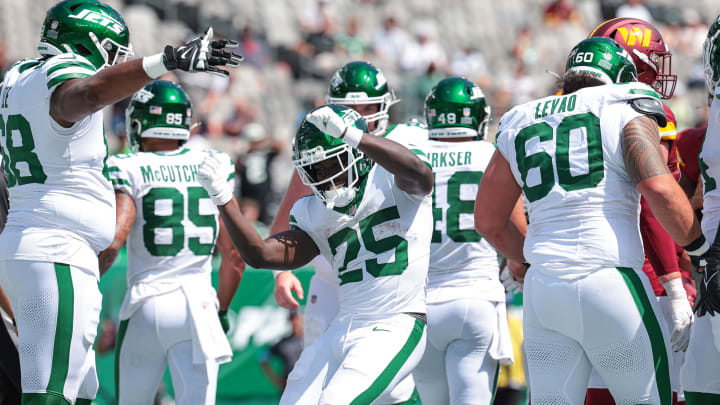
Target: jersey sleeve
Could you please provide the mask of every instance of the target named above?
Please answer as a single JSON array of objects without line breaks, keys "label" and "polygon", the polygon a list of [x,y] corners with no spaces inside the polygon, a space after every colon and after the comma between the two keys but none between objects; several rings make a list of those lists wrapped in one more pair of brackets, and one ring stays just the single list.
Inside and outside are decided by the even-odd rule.
[{"label": "jersey sleeve", "polygon": [[124,155],[122,156],[112,156],[108,158],[107,163],[109,178],[114,190],[117,191],[132,195],[132,186],[130,173],[128,172],[127,167],[123,162],[123,157],[128,155]]},{"label": "jersey sleeve", "polygon": [[660,127],[659,129],[661,140],[675,140],[677,137],[677,128],[676,130],[677,122],[673,112],[668,106],[663,103],[663,107],[667,118],[667,123],[664,127]]},{"label": "jersey sleeve", "polygon": [[302,197],[294,203],[291,209],[289,216],[289,221],[290,229],[296,229],[301,230],[309,234],[308,229],[305,225],[309,219],[307,204],[307,200],[309,196],[305,196],[307,197]]},{"label": "jersey sleeve", "polygon": [[692,128],[681,131],[678,135],[677,142],[677,149],[678,153],[680,170],[684,176],[694,181],[698,181],[700,175],[699,154],[704,138],[706,128]]},{"label": "jersey sleeve", "polygon": [[96,73],[96,68],[86,59],[81,56],[70,53],[66,53],[60,55],[54,56],[49,59],[43,64],[42,68],[45,74],[46,87],[51,94],[56,87],[68,80],[89,77]]}]

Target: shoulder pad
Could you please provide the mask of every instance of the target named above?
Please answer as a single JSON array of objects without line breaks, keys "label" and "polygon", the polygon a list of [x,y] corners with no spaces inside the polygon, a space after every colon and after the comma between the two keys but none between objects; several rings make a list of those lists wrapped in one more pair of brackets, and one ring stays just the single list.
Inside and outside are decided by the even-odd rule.
[{"label": "shoulder pad", "polygon": [[46,60],[42,67],[47,76],[47,87],[50,89],[59,84],[67,80],[77,78],[85,78],[93,75],[97,70],[87,59],[79,55],[68,53],[56,55]]},{"label": "shoulder pad", "polygon": [[659,100],[653,97],[644,97],[640,98],[636,98],[629,101],[630,105],[638,112],[654,119],[657,121],[659,127],[665,127],[667,124],[667,119],[663,105]]}]

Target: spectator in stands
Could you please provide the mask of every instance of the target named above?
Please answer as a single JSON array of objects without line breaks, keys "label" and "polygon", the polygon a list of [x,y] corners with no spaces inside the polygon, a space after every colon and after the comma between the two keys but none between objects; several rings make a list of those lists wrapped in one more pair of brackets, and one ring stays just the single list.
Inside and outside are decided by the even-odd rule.
[{"label": "spectator in stands", "polygon": [[417,39],[408,43],[402,53],[402,58],[400,61],[400,66],[403,71],[420,74],[427,72],[431,64],[435,65],[435,69],[444,70],[447,63],[447,58],[444,49],[436,39],[436,28],[435,23],[431,20],[418,20],[414,26],[414,31]]},{"label": "spectator in stands", "polygon": [[532,34],[530,26],[526,25],[521,27],[517,34],[516,40],[511,47],[511,56],[515,59],[516,63],[526,66],[531,66],[537,63],[538,57],[541,52]]},{"label": "spectator in stands", "polygon": [[582,16],[576,9],[571,0],[554,0],[546,6],[543,16],[545,24],[549,27],[554,27],[569,22],[578,24],[582,23]]},{"label": "spectator in stands", "polygon": [[377,32],[373,40],[372,46],[375,55],[381,59],[394,64],[399,60],[404,50],[411,41],[410,35],[400,26],[395,18],[391,15],[384,20],[383,28]]},{"label": "spectator in stands", "polygon": [[242,30],[240,38],[240,52],[244,57],[244,63],[252,66],[256,68],[262,68],[268,65],[270,61],[269,46],[264,37],[255,33],[253,29],[250,25],[246,25]]},{"label": "spectator in stands", "polygon": [[491,85],[489,73],[483,53],[478,49],[472,46],[467,46],[454,54],[450,66],[450,73],[455,76],[462,76],[477,84],[482,88],[487,88]]},{"label": "spectator in stands", "polygon": [[[269,348],[260,358],[260,363],[262,371],[271,382],[281,390],[284,390],[289,373],[291,372],[303,349],[303,319],[297,310],[291,310],[289,314],[289,320],[291,324],[291,332]],[[278,357],[283,362],[283,370],[280,375],[272,368],[270,360],[274,357]]]},{"label": "spectator in stands", "polygon": [[369,47],[366,41],[360,34],[360,21],[357,16],[351,16],[348,22],[346,31],[337,35],[336,38],[336,42],[340,48],[350,59],[357,60],[361,60],[365,58],[364,56]]},{"label": "spectator in stands", "polygon": [[626,0],[626,3],[622,5],[617,9],[616,14],[617,18],[625,17],[634,18],[640,19],[651,23],[653,22],[653,18],[649,10],[645,5],[643,0]]},{"label": "spectator in stands", "polygon": [[243,138],[248,141],[248,149],[246,153],[238,158],[236,164],[236,173],[239,180],[239,190],[237,194],[242,198],[252,198],[260,204],[260,221],[267,225],[271,221],[269,205],[273,200],[272,177],[271,165],[282,150],[283,146],[278,142],[266,136],[265,128],[261,124],[253,122],[247,125],[243,132]]}]

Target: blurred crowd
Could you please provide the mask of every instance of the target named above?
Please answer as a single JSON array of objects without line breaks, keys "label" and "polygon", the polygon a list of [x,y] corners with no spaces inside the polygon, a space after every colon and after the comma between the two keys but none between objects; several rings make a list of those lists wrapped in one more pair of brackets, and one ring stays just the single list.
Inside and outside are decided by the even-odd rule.
[{"label": "blurred crowd", "polygon": [[[268,223],[291,174],[290,145],[297,124],[310,109],[323,103],[331,74],[350,60],[367,60],[379,67],[402,102],[391,109],[391,122],[420,119],[424,97],[436,82],[449,75],[462,75],[479,84],[489,98],[495,127],[500,116],[513,105],[555,92],[567,51],[604,20],[618,16],[642,18],[658,26],[673,55],[673,72],[678,74],[678,87],[668,104],[675,113],[681,130],[706,120],[701,50],[709,18],[720,11],[713,0],[691,0],[680,3],[662,0],[520,0],[467,2],[460,0],[360,0],[243,0],[138,0],[110,0],[126,18],[137,57],[157,52],[164,44],[186,41],[206,23],[215,26],[215,32],[238,40],[246,61],[227,78],[210,75],[178,74],[177,79],[192,97],[195,126],[190,144],[213,146],[234,156],[238,177],[237,196],[257,201],[259,222]],[[19,58],[35,56],[36,32],[31,42],[20,36],[26,27],[37,27],[43,15],[35,9],[45,9],[53,0],[21,2],[0,1],[0,15],[14,15],[15,21],[0,21],[0,69],[1,73]],[[113,106],[107,126],[111,153],[125,150],[125,102]]]}]

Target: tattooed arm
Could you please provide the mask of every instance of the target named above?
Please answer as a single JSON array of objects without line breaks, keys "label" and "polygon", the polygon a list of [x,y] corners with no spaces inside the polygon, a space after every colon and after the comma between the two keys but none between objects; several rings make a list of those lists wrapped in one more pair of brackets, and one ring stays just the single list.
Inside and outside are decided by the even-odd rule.
[{"label": "tattooed arm", "polygon": [[688,245],[701,235],[700,226],[685,194],[667,168],[660,146],[657,123],[652,119],[645,116],[640,116],[630,121],[622,131],[622,153],[628,175],[639,191],[647,201],[652,211],[663,227],[677,243],[683,246]]},{"label": "tattooed arm", "polygon": [[123,246],[135,221],[136,213],[136,208],[132,199],[128,194],[116,191],[116,229],[114,239],[109,247],[98,255],[99,263],[99,268],[101,277],[107,271],[115,260],[121,247]]}]

